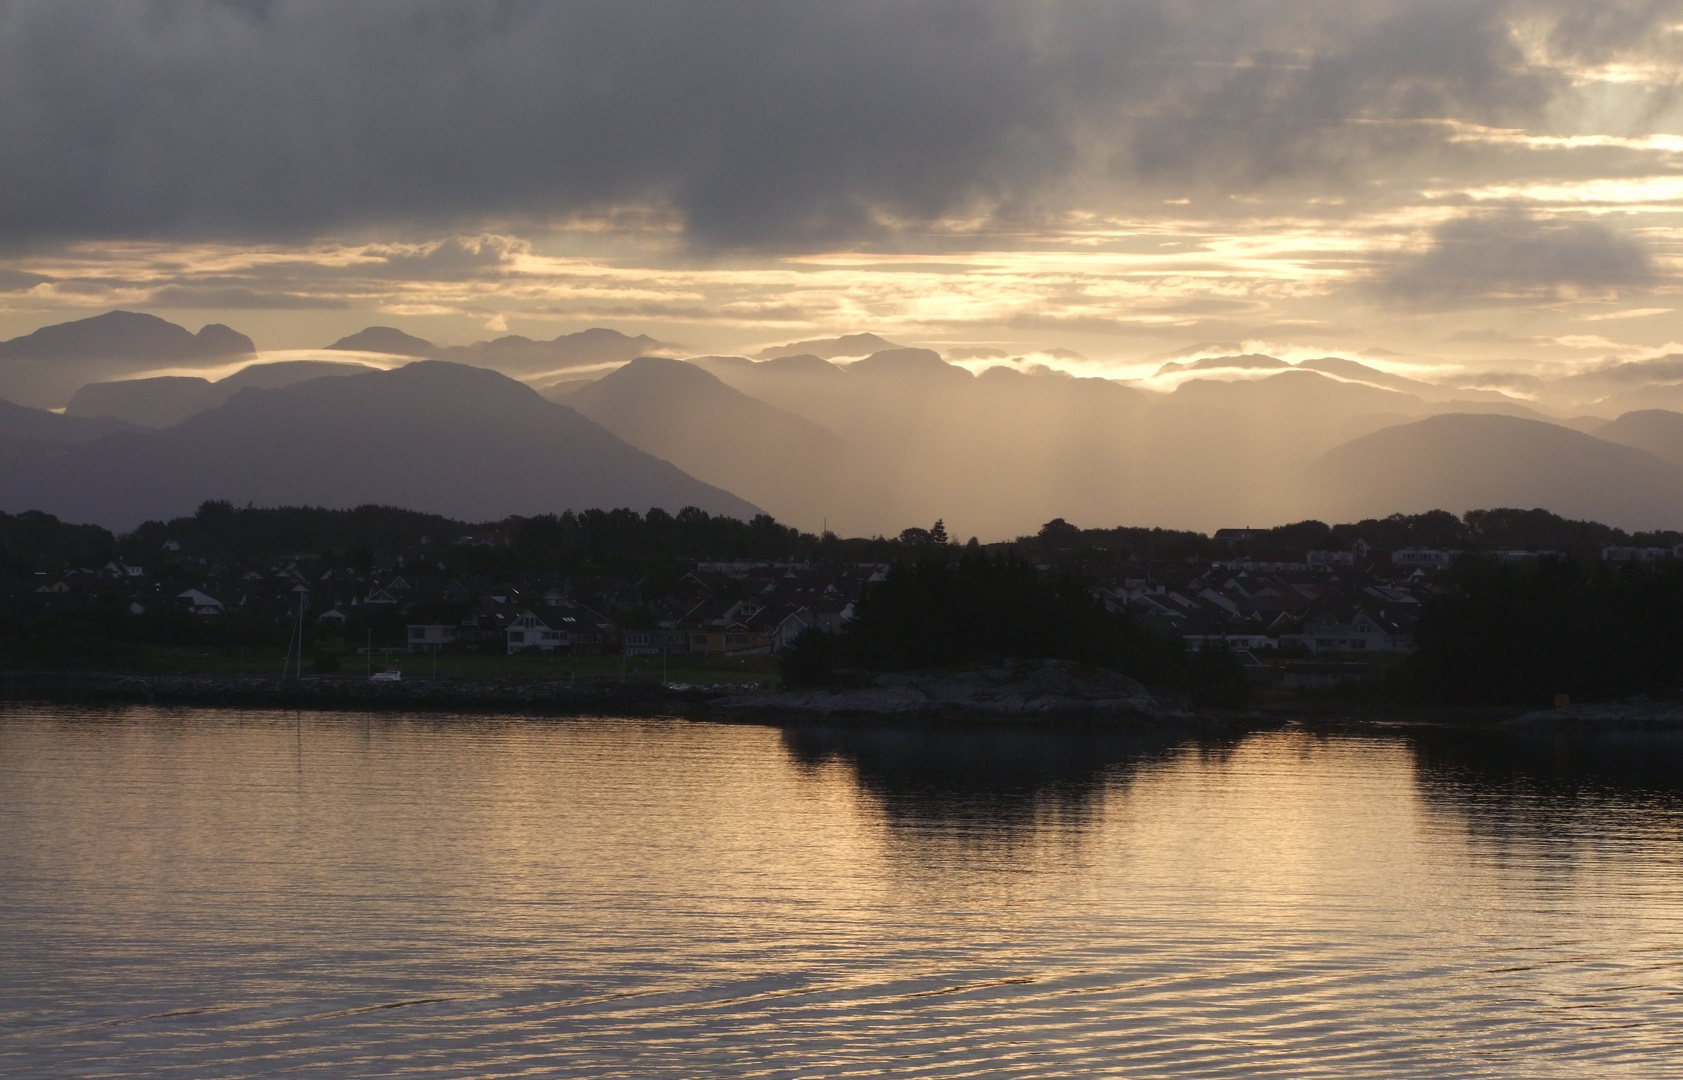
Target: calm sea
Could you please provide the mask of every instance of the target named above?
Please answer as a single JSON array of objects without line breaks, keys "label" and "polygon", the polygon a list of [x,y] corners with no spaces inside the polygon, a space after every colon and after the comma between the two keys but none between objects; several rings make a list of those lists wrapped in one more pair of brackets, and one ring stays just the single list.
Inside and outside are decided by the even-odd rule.
[{"label": "calm sea", "polygon": [[1290,728],[1213,744],[1078,733],[733,726],[626,720],[433,719],[241,712],[11,710],[0,714],[0,1076],[806,1077],[899,1076],[1683,1077],[1683,741],[1661,736],[1565,741],[1406,734],[1324,738]]}]

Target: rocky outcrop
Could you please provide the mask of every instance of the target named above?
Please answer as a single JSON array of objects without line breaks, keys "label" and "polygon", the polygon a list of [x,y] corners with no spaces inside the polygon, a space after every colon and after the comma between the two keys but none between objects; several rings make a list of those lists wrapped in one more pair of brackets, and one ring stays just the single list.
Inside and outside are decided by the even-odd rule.
[{"label": "rocky outcrop", "polygon": [[1544,732],[1666,729],[1683,731],[1683,704],[1672,702],[1634,702],[1574,705],[1526,713],[1505,722],[1502,726],[1509,729]]}]

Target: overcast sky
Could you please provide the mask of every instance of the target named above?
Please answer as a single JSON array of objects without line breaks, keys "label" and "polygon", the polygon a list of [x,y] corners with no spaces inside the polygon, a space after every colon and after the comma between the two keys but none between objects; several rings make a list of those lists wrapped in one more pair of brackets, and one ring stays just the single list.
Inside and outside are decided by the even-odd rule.
[{"label": "overcast sky", "polygon": [[1200,345],[1375,358],[1381,365],[1543,371],[1683,350],[1678,298],[1683,198],[1683,3],[1666,0],[1223,0],[1167,2],[525,3],[73,2],[0,2],[0,335],[122,306],[186,323],[227,322],[273,349],[314,346],[373,322],[456,344],[511,331],[539,338],[600,324],[716,352],[861,329],[940,348],[1075,349],[1107,373]]}]

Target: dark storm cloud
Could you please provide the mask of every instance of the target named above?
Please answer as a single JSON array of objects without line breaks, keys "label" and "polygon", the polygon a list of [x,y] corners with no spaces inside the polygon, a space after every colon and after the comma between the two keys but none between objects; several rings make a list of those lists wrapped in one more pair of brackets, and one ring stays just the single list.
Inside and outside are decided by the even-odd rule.
[{"label": "dark storm cloud", "polygon": [[0,268],[0,293],[11,292],[24,292],[51,279],[43,275],[11,269]]},{"label": "dark storm cloud", "polygon": [[167,2],[113,4],[52,0],[0,6],[0,241],[119,236],[299,236],[370,227],[437,231],[643,205],[671,208],[698,247],[813,246],[881,233],[886,221],[925,222],[953,214],[1031,215],[1178,186],[1340,185],[1432,150],[1442,133],[1406,123],[1423,117],[1511,123],[1536,115],[1564,83],[1561,74],[1528,66],[1508,26],[1533,7],[1577,53],[1599,55],[1635,45],[1675,4],[1622,4],[1600,19],[1505,0],[1276,0],[1238,5],[1174,0],[1026,4],[1010,0],[796,4],[762,2],[545,4]]},{"label": "dark storm cloud", "polygon": [[1470,216],[1451,221],[1434,230],[1430,249],[1389,277],[1385,288],[1395,296],[1404,300],[1457,304],[1474,299],[1513,296],[1531,298],[1564,290],[1593,293],[1652,283],[1655,276],[1650,253],[1640,241],[1594,221],[1546,221],[1512,211]]}]

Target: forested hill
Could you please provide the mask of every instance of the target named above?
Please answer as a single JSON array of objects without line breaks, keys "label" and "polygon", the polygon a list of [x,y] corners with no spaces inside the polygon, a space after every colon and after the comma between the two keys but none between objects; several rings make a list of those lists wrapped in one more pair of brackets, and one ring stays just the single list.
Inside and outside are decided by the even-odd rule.
[{"label": "forested hill", "polygon": [[[423,555],[455,572],[573,571],[587,568],[631,578],[682,561],[825,559],[840,562],[885,562],[917,557],[946,538],[942,531],[913,527],[896,536],[846,539],[801,532],[763,515],[744,521],[689,508],[672,515],[655,508],[644,514],[622,508],[471,523],[394,507],[368,505],[344,511],[305,507],[256,508],[207,501],[193,516],[146,523],[120,536],[95,525],[66,523],[40,512],[0,515],[0,566],[15,575],[100,565],[114,557],[142,563],[167,550],[174,556],[238,563],[307,556],[353,565]],[[1383,551],[1417,547],[1472,551],[1529,550],[1562,552],[1617,545],[1673,547],[1683,542],[1678,533],[1632,534],[1597,523],[1565,520],[1544,510],[1496,509],[1456,516],[1443,511],[1334,525],[1313,521],[1249,531],[1237,539],[1221,539],[1197,532],[1129,527],[1084,529],[1057,518],[1033,535],[981,546],[994,551],[1014,550],[1041,563],[1103,567],[1136,561],[1294,557],[1313,550],[1348,551],[1359,542]]]}]

